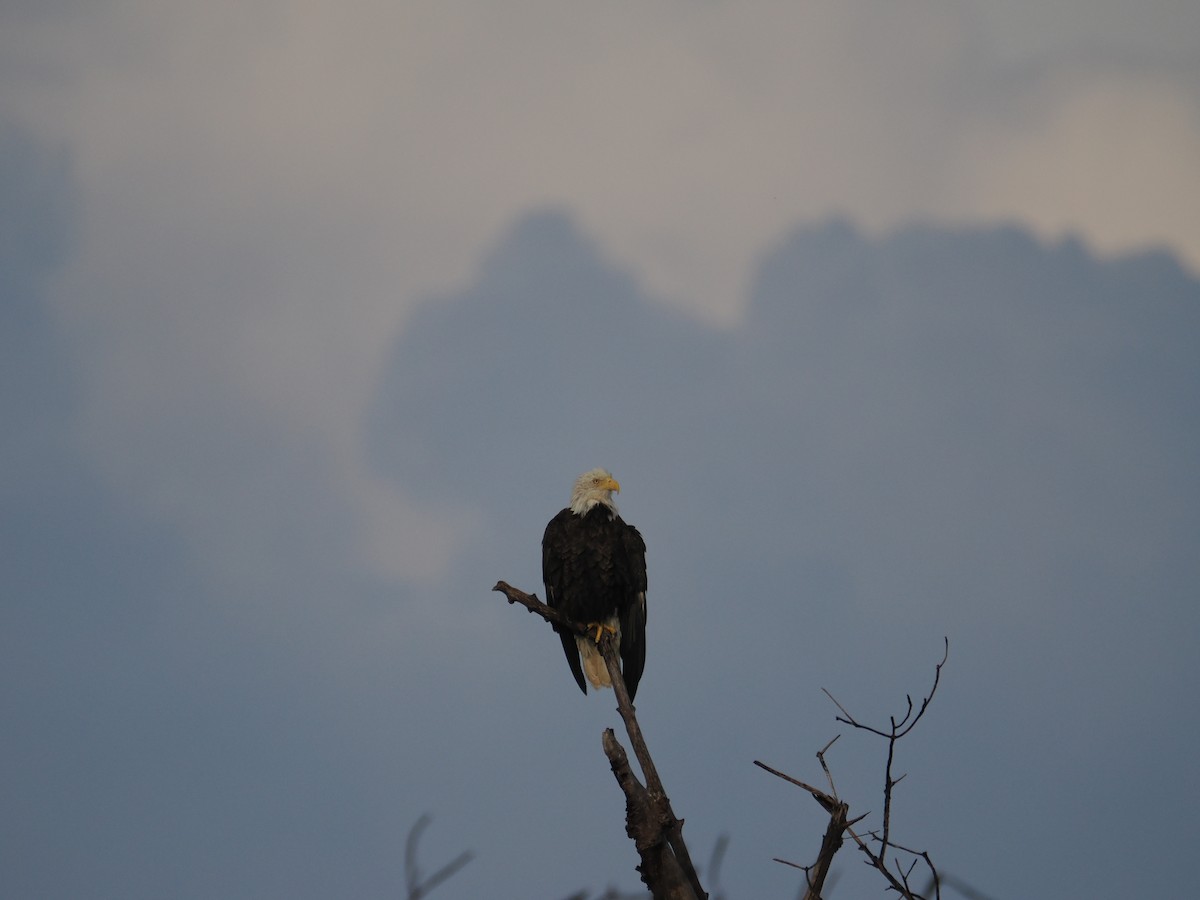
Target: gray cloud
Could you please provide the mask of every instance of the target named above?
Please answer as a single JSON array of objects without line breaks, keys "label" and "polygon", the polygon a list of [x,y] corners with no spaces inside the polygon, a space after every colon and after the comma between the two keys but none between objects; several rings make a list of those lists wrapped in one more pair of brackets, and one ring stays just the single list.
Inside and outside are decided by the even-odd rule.
[{"label": "gray cloud", "polygon": [[[180,521],[198,543],[229,545],[225,569],[268,554],[253,519],[270,474],[237,487],[211,461],[240,451],[213,448],[209,411],[284,430],[311,453],[305,482],[336,481],[359,560],[385,578],[421,569],[436,576],[471,521],[468,511],[450,511],[431,529],[433,511],[372,478],[356,434],[389,337],[426,295],[456,289],[506,221],[547,202],[571,208],[608,254],[671,304],[729,327],[743,316],[756,257],[791,222],[840,210],[875,231],[919,215],[947,220],[1013,218],[1034,224],[1044,236],[1075,229],[1106,251],[1157,240],[1194,257],[1194,130],[1186,66],[1158,61],[1146,52],[1145,34],[1180,33],[1175,11],[1144,16],[1117,64],[1100,40],[991,10],[949,13],[934,3],[904,7],[764,4],[758,16],[724,5],[589,10],[583,19],[537,3],[492,20],[472,9],[441,3],[328,11],[300,6],[272,16],[272,7],[143,9],[136,4],[9,11],[4,102],[41,140],[70,154],[81,185],[77,252],[54,280],[54,308],[62,326],[96,350],[80,359],[88,385],[81,431],[89,456],[120,495],[156,515]],[[233,514],[212,520],[192,519],[190,498],[226,491]],[[1019,36],[1037,28],[1041,49],[1029,69],[1011,55]],[[413,547],[403,559],[386,548]]]}]

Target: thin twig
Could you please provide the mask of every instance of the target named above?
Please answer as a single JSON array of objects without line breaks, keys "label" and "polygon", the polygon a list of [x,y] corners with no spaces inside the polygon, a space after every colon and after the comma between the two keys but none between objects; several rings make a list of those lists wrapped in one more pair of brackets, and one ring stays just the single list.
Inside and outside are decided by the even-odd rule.
[{"label": "thin twig", "polygon": [[807,874],[810,870],[812,866],[805,866],[777,857],[772,860],[778,863],[804,871]]},{"label": "thin twig", "polygon": [[840,737],[840,734],[829,741],[816,755],[830,785],[830,791],[833,797],[837,798],[838,794],[836,788],[831,772],[825,760],[825,754]]},{"label": "thin twig", "polygon": [[754,760],[753,764],[776,776],[797,786],[809,792],[824,807],[832,800],[834,799],[819,789],[782,772],[758,760]]},{"label": "thin twig", "polygon": [[718,837],[710,854],[709,861],[705,871],[705,877],[713,889],[714,897],[719,898],[723,897],[723,893],[719,883],[720,868],[729,844],[729,838],[727,834],[722,834]]},{"label": "thin twig", "polygon": [[417,847],[421,833],[432,821],[430,814],[424,814],[419,817],[410,830],[405,843],[405,875],[407,900],[420,900],[427,895],[437,886],[451,877],[466,865],[473,859],[472,851],[465,851],[425,879],[421,879],[416,856]]}]

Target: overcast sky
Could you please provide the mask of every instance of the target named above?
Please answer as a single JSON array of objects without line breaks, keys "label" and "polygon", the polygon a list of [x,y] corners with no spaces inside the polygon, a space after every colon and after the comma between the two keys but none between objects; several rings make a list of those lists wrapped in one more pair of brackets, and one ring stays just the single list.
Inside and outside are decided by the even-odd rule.
[{"label": "overcast sky", "polygon": [[[404,833],[423,811],[435,811],[427,867],[469,845],[479,856],[445,895],[551,896],[636,882],[598,732],[615,721],[610,700],[578,697],[552,636],[486,592],[498,577],[538,590],[538,540],[580,470],[607,464],[627,488],[621,507],[647,535],[651,572],[650,656],[639,702],[668,787],[703,856],[722,830],[734,840],[724,879],[730,897],[793,895],[796,881],[769,858],[810,856],[820,829],[803,802],[746,768],[756,755],[812,781],[812,755],[834,732],[824,686],[880,716],[925,685],[946,633],[952,642],[945,701],[910,751],[913,840],[992,896],[1180,894],[1198,782],[1188,767],[1196,614],[1198,281],[1200,251],[1200,5],[1172,0],[963,3],[210,2],[20,0],[0,6],[0,390],[5,426],[0,449],[0,694],[5,718],[0,876],[26,896],[398,896]],[[848,781],[878,761],[866,747],[845,752]],[[1144,835],[1145,799],[1179,817]]]}]

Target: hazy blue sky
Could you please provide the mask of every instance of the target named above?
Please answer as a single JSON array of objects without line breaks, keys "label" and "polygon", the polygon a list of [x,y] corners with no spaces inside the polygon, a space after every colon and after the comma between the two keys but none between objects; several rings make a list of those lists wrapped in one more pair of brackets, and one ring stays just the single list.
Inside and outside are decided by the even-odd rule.
[{"label": "hazy blue sky", "polygon": [[[470,847],[478,856],[440,896],[548,897],[637,883],[619,795],[600,750],[600,729],[617,723],[610,696],[579,697],[553,634],[487,591],[499,577],[540,593],[538,540],[580,471],[603,464],[626,486],[618,502],[650,546],[650,651],[638,711],[697,856],[731,835],[722,884],[731,898],[794,896],[798,879],[770,857],[810,861],[823,826],[813,801],[752,768],[755,757],[814,781],[814,752],[841,730],[821,689],[879,720],[925,689],[947,634],[952,658],[931,717],[903,748],[896,834],[993,897],[1183,896],[1194,821],[1200,499],[1200,5],[1179,2],[907,3],[159,3],[7,2],[0,11],[0,783],[0,893],[20,897],[397,897],[405,833],[428,810],[426,870]],[[882,748],[847,733],[830,761],[854,810],[877,810]],[[868,896],[879,887],[847,851],[836,895]]]}]

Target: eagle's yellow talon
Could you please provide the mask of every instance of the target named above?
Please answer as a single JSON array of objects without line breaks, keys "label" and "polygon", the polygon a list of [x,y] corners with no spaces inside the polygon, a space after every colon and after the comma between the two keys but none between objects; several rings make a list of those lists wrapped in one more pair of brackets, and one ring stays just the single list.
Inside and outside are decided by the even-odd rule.
[{"label": "eagle's yellow talon", "polygon": [[589,623],[585,626],[589,632],[595,630],[594,642],[598,644],[602,636],[605,631],[615,636],[616,632],[616,628],[606,623],[595,622]]}]

